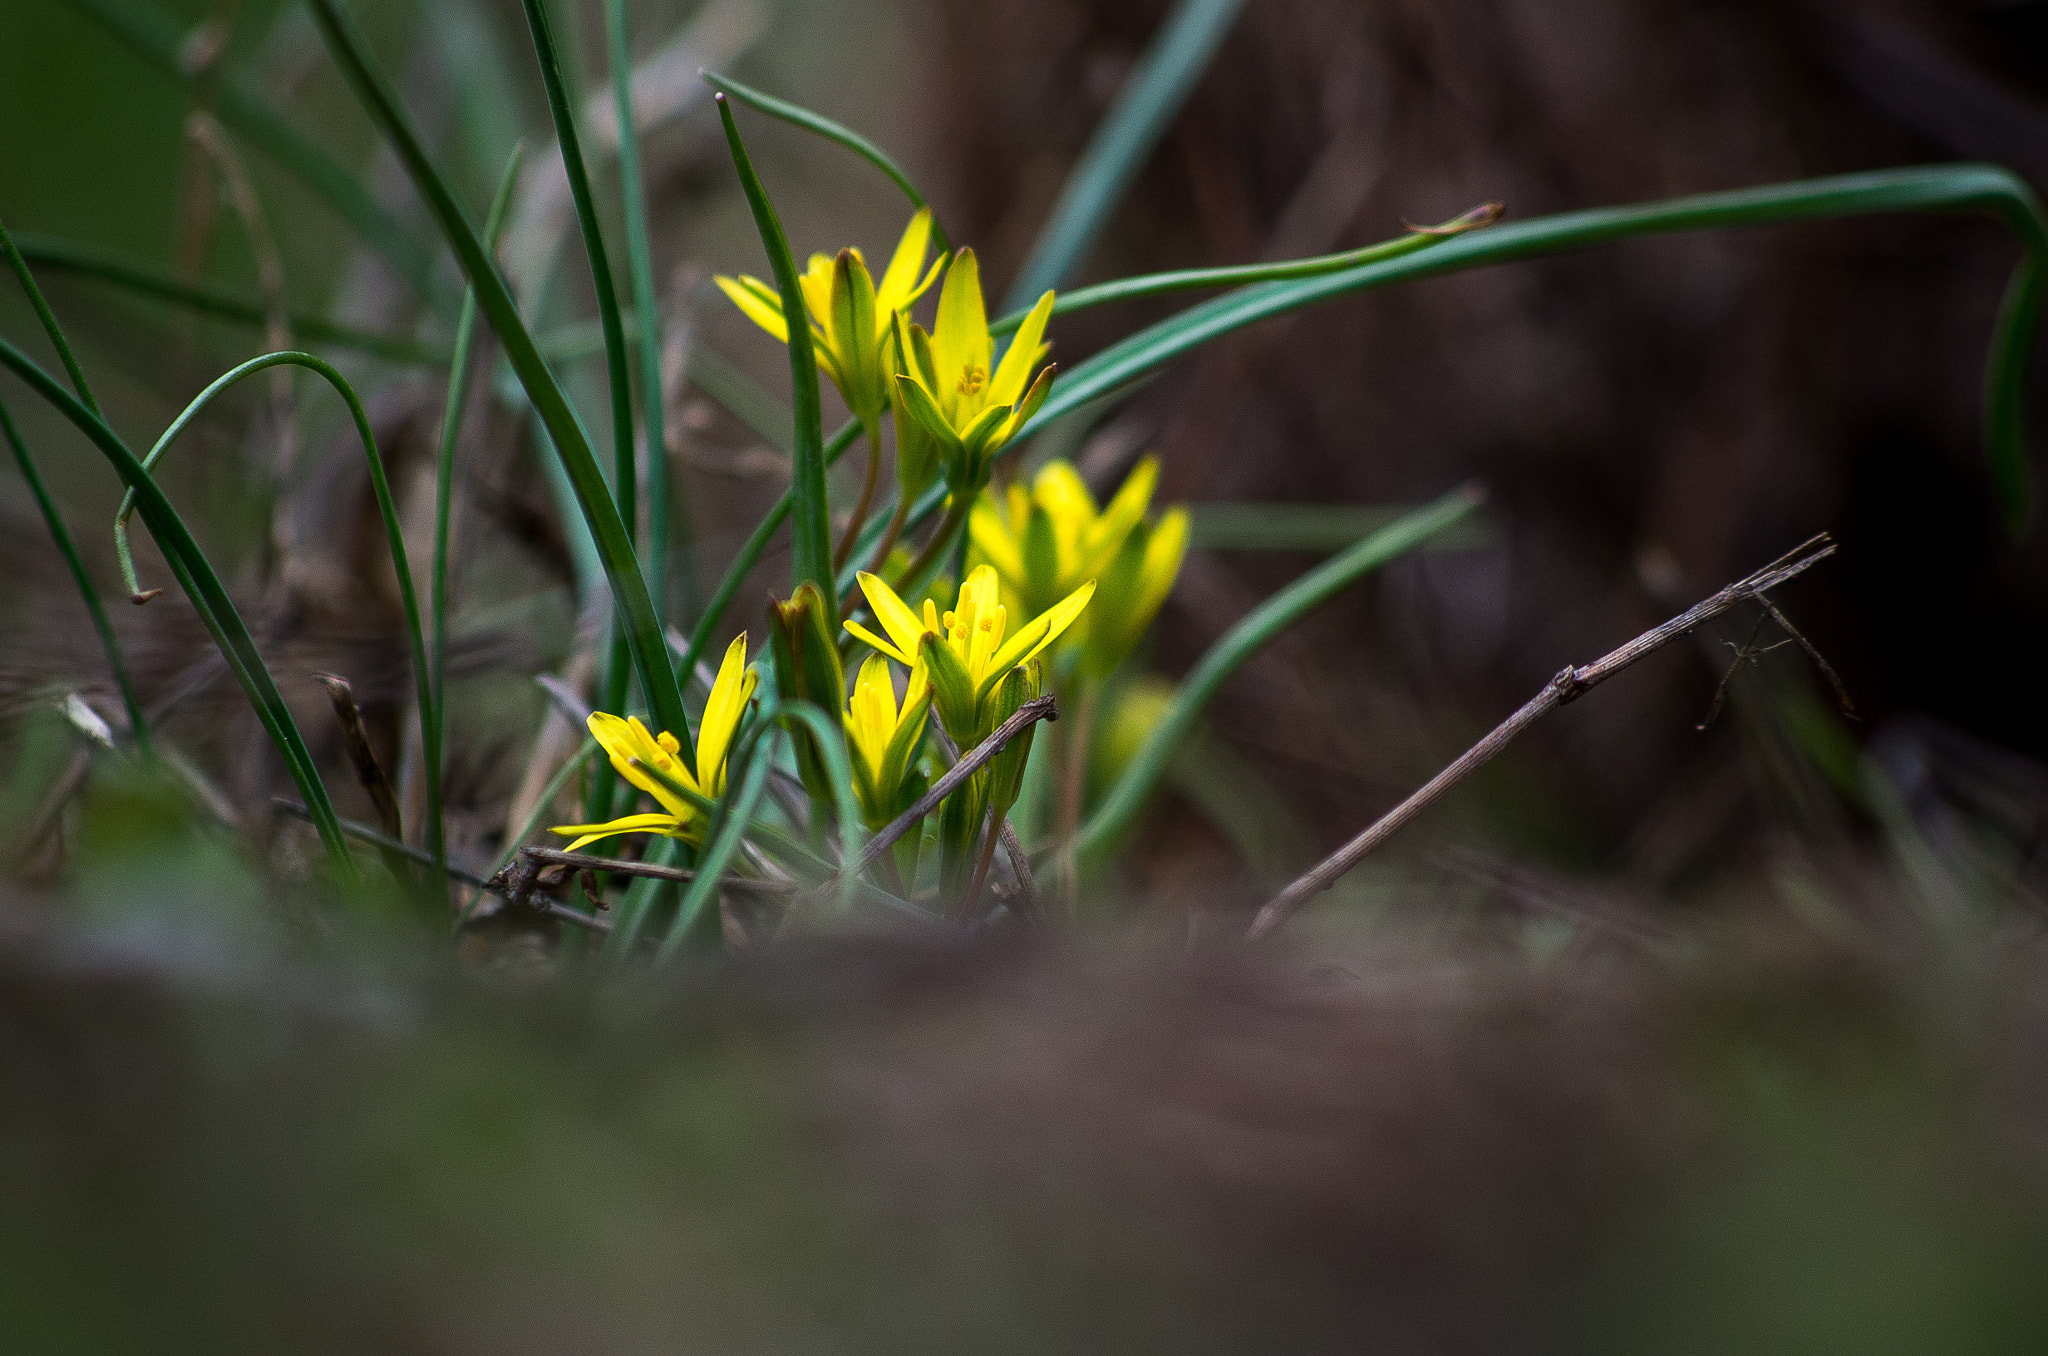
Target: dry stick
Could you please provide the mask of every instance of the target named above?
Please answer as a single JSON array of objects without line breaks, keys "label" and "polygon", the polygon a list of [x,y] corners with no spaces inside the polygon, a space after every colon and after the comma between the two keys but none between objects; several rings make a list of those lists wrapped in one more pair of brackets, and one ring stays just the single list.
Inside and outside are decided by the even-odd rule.
[{"label": "dry stick", "polygon": [[[520,856],[542,863],[687,884],[697,879],[696,871],[667,867],[652,863],[614,859],[541,847],[521,847]],[[721,888],[742,892],[783,895],[795,894],[800,888],[792,882],[728,876],[721,880]]]},{"label": "dry stick", "polygon": [[1015,736],[1040,719],[1057,720],[1058,710],[1054,696],[1049,694],[1024,703],[985,740],[959,760],[910,808],[870,839],[852,869],[858,874],[864,872],[913,826],[937,808],[942,801],[998,753]]},{"label": "dry stick", "polygon": [[1253,943],[1271,934],[1309,899],[1323,891],[1461,781],[1487,763],[1527,727],[1558,706],[1564,705],[1656,650],[1748,600],[1762,601],[1762,594],[1798,576],[1837,550],[1827,534],[1821,534],[1757,573],[1727,587],[1681,615],[1640,636],[1590,666],[1565,668],[1524,706],[1407,799],[1334,854],[1288,886],[1260,910],[1246,936]]},{"label": "dry stick", "polygon": [[370,743],[360,711],[353,697],[351,685],[346,679],[333,673],[317,672],[312,676],[326,689],[344,737],[345,748],[358,780],[372,802],[385,836],[403,840],[400,810],[394,790]]}]

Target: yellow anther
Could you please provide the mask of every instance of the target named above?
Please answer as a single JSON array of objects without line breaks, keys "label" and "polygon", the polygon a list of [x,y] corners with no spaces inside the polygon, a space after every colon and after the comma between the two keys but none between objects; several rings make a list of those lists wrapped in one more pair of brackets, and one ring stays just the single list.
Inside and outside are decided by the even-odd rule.
[{"label": "yellow anther", "polygon": [[672,733],[664,731],[658,735],[658,743],[667,753],[673,756],[680,754],[680,742]]},{"label": "yellow anther", "polygon": [[960,394],[971,397],[979,394],[987,381],[987,371],[982,365],[970,363],[965,368],[958,384]]}]

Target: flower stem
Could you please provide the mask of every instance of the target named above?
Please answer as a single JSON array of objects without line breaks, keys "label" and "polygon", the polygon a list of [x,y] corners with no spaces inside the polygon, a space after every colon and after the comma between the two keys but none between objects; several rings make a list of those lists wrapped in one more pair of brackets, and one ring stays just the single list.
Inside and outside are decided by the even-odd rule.
[{"label": "flower stem", "polygon": [[881,461],[881,446],[877,421],[863,421],[868,443],[868,459],[862,488],[859,497],[840,542],[832,557],[832,568],[835,575],[844,565],[867,519],[878,483]]}]

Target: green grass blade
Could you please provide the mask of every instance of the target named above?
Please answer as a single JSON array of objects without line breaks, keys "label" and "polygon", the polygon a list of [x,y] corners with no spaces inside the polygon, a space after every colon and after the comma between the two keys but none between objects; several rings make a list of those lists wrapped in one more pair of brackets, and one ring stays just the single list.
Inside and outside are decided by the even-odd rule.
[{"label": "green grass blade", "polygon": [[[450,537],[455,457],[469,387],[472,351],[478,311],[473,287],[465,295],[457,328],[437,458],[434,542],[429,606],[432,625],[432,649],[428,667],[431,702],[422,706],[423,758],[429,770],[429,785],[437,790],[445,773],[446,699]],[[484,229],[488,249],[496,251],[524,156],[524,146],[515,146],[504,170]],[[445,840],[443,810],[437,803],[428,812]]]},{"label": "green grass blade", "polygon": [[[1317,277],[1420,252],[1456,236],[1491,224],[1498,219],[1499,209],[1491,205],[1440,226],[1354,250],[1329,255],[1263,264],[1184,270],[1126,278],[1065,293],[1057,296],[1052,313],[1054,317],[1096,306],[1174,292],[1240,286]],[[991,322],[991,333],[1004,336],[1015,331],[1030,312],[1027,306]]]},{"label": "green grass blade", "polygon": [[739,782],[739,792],[721,807],[695,869],[697,873],[683,897],[669,931],[657,952],[656,963],[666,962],[679,951],[699,925],[708,908],[715,906],[719,882],[745,837],[772,768],[775,731],[770,728],[779,714],[779,704],[772,696],[763,703],[753,741],[743,751],[745,771],[740,778],[729,777],[728,785]]},{"label": "green grass blade", "polygon": [[2031,252],[2015,270],[1999,315],[1985,387],[1983,415],[1995,494],[2012,538],[2024,539],[2031,525],[2035,505],[2024,429],[2026,386],[2044,299],[2044,268],[2048,268],[2048,259]]},{"label": "green grass blade", "polygon": [[[605,0],[610,69],[619,134],[619,171],[639,361],[643,430],[647,445],[648,505],[647,557],[651,573],[650,586],[656,613],[667,618],[673,488],[668,459],[661,368],[663,346],[648,223],[649,218],[632,97],[633,79],[626,0]],[[693,576],[686,554],[680,564],[685,610],[692,601]]]},{"label": "green grass blade", "polygon": [[1068,280],[1192,91],[1243,5],[1243,0],[1184,0],[1166,21],[1073,170],[1047,222],[1004,302],[1003,312],[1026,307],[1046,290],[1058,288]]},{"label": "green grass blade", "polygon": [[[436,274],[434,254],[425,243],[375,201],[354,173],[289,125],[248,82],[234,72],[206,73],[213,110],[223,123],[324,201],[370,245],[423,301],[443,316],[452,316],[456,299]],[[183,53],[188,27],[150,0],[70,0],[74,5],[99,21],[165,75],[191,89],[202,78],[185,64]]]},{"label": "green grass blade", "polygon": [[0,222],[0,247],[65,369],[73,389],[85,405],[96,415],[103,417],[102,411],[78,362],[65,334],[4,222]]},{"label": "green grass blade", "polygon": [[[342,374],[323,359],[305,352],[284,351],[260,356],[243,363],[216,379],[173,420],[140,465],[146,478],[177,439],[214,402],[239,382],[261,371],[284,366],[302,367],[322,377],[345,400],[366,458],[373,492],[382,521],[406,619],[424,749],[435,736],[433,675],[399,517],[370,422],[362,402]],[[438,761],[426,761],[426,847],[444,873],[441,882],[445,898],[445,833],[442,812],[442,785]],[[140,491],[132,483],[117,512],[115,530],[123,561],[129,560],[125,543],[126,519],[136,509]]]},{"label": "green grass blade", "polygon": [[0,338],[0,366],[6,366],[57,409],[94,443],[137,497],[137,508],[249,699],[259,719],[283,757],[338,877],[351,885],[357,878],[346,840],[313,759],[274,680],[230,598],[180,516],[125,443],[101,419],[12,344]]},{"label": "green grass blade", "polygon": [[[591,274],[604,342],[614,455],[612,496],[629,538],[637,541],[638,481],[630,374],[624,327],[609,259],[586,166],[572,102],[544,0],[522,0],[529,31],[544,84],[560,152]],[[630,650],[623,632],[615,625],[598,698],[599,709],[615,712],[625,708],[630,688]],[[593,822],[610,819],[617,779],[607,763],[591,781],[585,810]],[[664,615],[651,589],[650,604],[658,617]]]},{"label": "green grass blade", "polygon": [[792,371],[794,423],[792,482],[792,590],[809,581],[824,595],[828,629],[836,629],[836,601],[831,560],[830,515],[818,374],[810,328],[802,319],[809,314],[784,230],[753,166],[731,112],[730,100],[722,94],[715,96],[728,144],[780,292],[784,316],[790,317],[787,346]]},{"label": "green grass blade", "polygon": [[126,665],[125,655],[98,592],[55,503],[51,497],[4,401],[0,401],[0,428],[12,450],[18,466],[33,495],[57,547],[73,577],[100,640],[129,719],[137,750],[144,763],[152,763],[155,757],[147,720]]},{"label": "green grass blade", "polygon": [[[1189,549],[1245,551],[1338,552],[1413,512],[1415,506],[1228,502],[1187,504],[1190,516]],[[1469,549],[1487,542],[1487,533],[1476,525],[1437,535],[1429,549]]]},{"label": "green grass blade", "polygon": [[[32,264],[78,273],[119,288],[222,319],[261,329],[270,317],[262,302],[209,287],[182,282],[127,256],[93,246],[36,233],[22,233],[16,240],[22,254]],[[286,313],[292,334],[301,341],[348,349],[400,365],[442,365],[448,360],[448,351],[401,336],[381,334],[335,323],[312,313],[293,310]]]},{"label": "green grass blade", "polygon": [[1109,847],[1131,823],[1203,710],[1238,668],[1290,626],[1360,578],[1462,520],[1482,502],[1479,492],[1463,488],[1375,533],[1273,595],[1217,641],[1185,679],[1164,719],[1155,727],[1107,797],[1077,835],[1073,849],[1078,859],[1090,860]]},{"label": "green grass blade", "polygon": [[[706,71],[703,79],[719,91],[761,112],[809,131],[852,151],[868,161],[896,184],[911,204],[914,211],[929,208],[928,200],[897,162],[872,141],[839,123],[798,105],[775,97],[720,74]],[[934,211],[932,228],[933,238],[939,254],[951,254],[951,241]]]},{"label": "green grass blade", "polygon": [[[1063,373],[1051,397],[1017,442],[1089,400],[1096,399],[1225,334],[1304,307],[1388,284],[1562,253],[1613,241],[1673,232],[1760,226],[1873,214],[1932,211],[1975,211],[1991,214],[2018,234],[2032,261],[2048,259],[2048,225],[2031,190],[2011,172],[1992,166],[1958,165],[1857,174],[1533,219],[1463,235],[1418,253],[1304,280],[1254,285],[1205,302],[1138,333]],[[2002,478],[2003,507],[2016,521],[2025,508],[2026,463],[2022,430],[2025,358],[2033,337],[2041,286],[2024,263],[1995,342],[1988,385],[1990,455]]]},{"label": "green grass blade", "polygon": [[[786,725],[792,720],[805,725],[811,733],[824,761],[835,790],[834,801],[838,819],[841,863],[856,863],[864,845],[860,811],[853,791],[854,778],[845,742],[843,722],[810,702],[795,702],[782,707],[778,718]],[[857,892],[859,872],[842,869],[839,873],[839,900],[842,913],[850,911]]]},{"label": "green grass blade", "polygon": [[369,62],[362,39],[335,0],[307,0],[332,55],[364,107],[396,153],[452,248],[560,460],[596,546],[654,718],[681,741],[686,760],[694,758],[687,716],[669,652],[628,532],[572,407],[535,344],[498,269],[425,152],[406,114],[380,73]]}]

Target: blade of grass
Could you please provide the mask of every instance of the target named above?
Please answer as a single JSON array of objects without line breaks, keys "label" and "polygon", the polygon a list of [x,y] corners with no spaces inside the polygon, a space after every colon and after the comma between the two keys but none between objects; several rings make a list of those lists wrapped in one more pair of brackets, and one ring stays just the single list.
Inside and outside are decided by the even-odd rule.
[{"label": "blade of grass", "polygon": [[[1261,283],[1202,303],[1137,333],[1062,374],[1058,386],[1014,447],[1051,420],[1225,334],[1300,308],[1379,286],[1575,250],[1613,241],[1672,232],[1771,225],[1830,218],[1919,211],[1978,211],[1990,214],[2016,232],[2032,261],[2048,259],[2048,225],[2031,190],[2012,173],[1994,166],[1963,164],[1850,175],[1533,219],[1465,235],[1417,253],[1303,280]],[[1987,377],[1989,453],[2006,497],[2002,506],[2012,521],[2025,521],[2027,473],[2022,429],[2026,354],[2033,337],[2041,286],[2034,264],[2022,264],[1997,335]]]},{"label": "blade of grass", "polygon": [[1176,699],[1070,847],[1077,860],[1089,861],[1108,848],[1133,820],[1203,710],[1238,668],[1295,622],[1362,577],[1461,521],[1477,507],[1484,496],[1467,486],[1369,536],[1269,598],[1216,642],[1181,684]]},{"label": "blade of grass", "polygon": [[[643,430],[647,447],[648,505],[647,556],[651,573],[650,585],[655,612],[667,619],[673,489],[668,461],[661,361],[663,347],[648,224],[648,210],[639,149],[639,134],[633,108],[633,70],[625,0],[605,0],[610,69],[619,131],[618,157],[629,276],[637,334]],[[686,553],[681,563],[686,608],[695,589]]]},{"label": "blade of grass", "polygon": [[[121,289],[251,327],[263,328],[269,316],[263,302],[209,287],[182,282],[114,251],[37,233],[23,233],[16,240],[27,262],[80,274]],[[400,336],[380,334],[336,323],[310,313],[293,310],[285,314],[292,333],[300,340],[345,348],[400,365],[441,365],[448,359],[446,350]]]},{"label": "blade of grass", "polygon": [[1007,296],[1002,311],[1016,310],[1068,280],[1196,85],[1243,5],[1243,0],[1184,0],[1161,28],[1073,170],[1038,239]]},{"label": "blade of grass", "polygon": [[0,400],[0,426],[57,547],[73,577],[99,638],[126,710],[138,753],[145,764],[154,762],[155,755],[146,717],[130,676],[123,651],[101,599],[57,507],[47,489],[5,402]]},{"label": "blade of grass", "polygon": [[[638,541],[638,479],[630,374],[624,327],[609,259],[584,158],[573,105],[544,0],[523,0],[523,7],[557,135],[557,141],[590,268],[604,341],[614,452],[612,495],[629,540]],[[622,628],[614,627],[599,699],[600,710],[617,711],[625,707],[630,685],[630,651]],[[593,822],[609,819],[617,781],[607,763],[591,781],[585,810]],[[659,619],[664,614],[650,589],[650,604]]]},{"label": "blade of grass", "polygon": [[[717,90],[766,114],[809,131],[852,151],[868,161],[896,184],[911,204],[914,211],[929,208],[930,203],[898,163],[872,141],[841,124],[796,104],[777,98],[718,73],[705,71],[702,78]],[[940,254],[951,254],[951,240],[934,211],[932,226],[933,239]]]},{"label": "blade of grass", "polygon": [[344,837],[316,765],[269,670],[227,592],[174,507],[118,434],[25,354],[0,337],[0,365],[9,368],[88,437],[137,496],[137,508],[230,667],[248,696],[257,716],[285,761],[339,880],[351,886],[358,880]]},{"label": "blade of grass", "polygon": [[699,925],[699,919],[716,899],[719,882],[744,838],[767,783],[773,762],[772,747],[779,704],[772,696],[765,702],[751,741],[742,751],[744,772],[737,796],[723,804],[706,839],[707,845],[696,866],[697,876],[685,893],[670,928],[657,953],[656,964],[668,962],[679,951]]},{"label": "blade of grass", "polygon": [[[65,523],[7,409],[0,404],[0,420],[23,476],[27,481],[54,540],[73,575],[100,639],[112,673],[128,714],[137,749],[145,765],[154,763],[154,753],[145,713],[133,685],[123,649]],[[0,244],[82,403],[98,418],[102,411],[59,323],[4,222],[0,220]]]},{"label": "blade of grass", "polygon": [[[338,370],[316,355],[289,351],[264,355],[243,363],[216,379],[173,420],[140,464],[146,478],[172,445],[206,408],[239,382],[259,372],[285,366],[302,367],[322,377],[345,401],[363,449],[373,492],[383,524],[407,626],[423,745],[436,738],[432,671],[413,580],[396,507],[367,412],[351,386]],[[445,834],[439,761],[429,758],[425,769],[427,850],[445,867]],[[135,584],[125,522],[138,506],[139,490],[132,483],[119,506],[114,527],[117,550],[132,590]],[[445,874],[440,882],[445,899]]]},{"label": "blade of grass", "polygon": [[[1185,270],[1131,277],[1059,294],[1051,314],[1056,316],[1111,303],[1180,291],[1230,287],[1316,277],[1420,252],[1462,234],[1489,226],[1498,220],[1502,209],[1491,203],[1444,224],[1354,250],[1328,255],[1262,264]],[[1014,332],[1030,312],[1025,307],[991,322],[990,333],[1003,336]]]},{"label": "blade of grass", "polygon": [[[792,590],[809,581],[825,596],[827,630],[836,630],[836,598],[831,561],[830,516],[818,374],[809,324],[793,323],[787,326],[794,416],[792,506]],[[730,101],[722,92],[715,97],[730,150],[777,283],[785,317],[803,317],[809,314],[785,233],[748,154],[732,114]]]},{"label": "blade of grass", "polygon": [[[304,185],[357,231],[423,301],[444,317],[453,315],[456,299],[436,274],[433,251],[372,197],[354,173],[288,124],[247,81],[234,73],[214,71],[206,74],[215,115],[229,128]],[[148,0],[70,0],[73,5],[91,15],[164,74],[188,88],[200,78],[182,59],[187,26]]]},{"label": "blade of grass", "polygon": [[[437,791],[444,773],[450,536],[455,458],[471,374],[471,359],[478,311],[474,288],[466,291],[458,323],[437,457],[434,542],[429,604],[432,623],[432,650],[428,666],[431,701],[422,707],[423,756],[429,770],[429,786]],[[524,145],[517,145],[510,154],[484,228],[488,250],[496,251],[524,156]],[[441,808],[437,803],[429,812],[436,824],[443,824]],[[445,826],[438,832],[445,841]]]},{"label": "blade of grass", "polygon": [[[1412,505],[1328,505],[1232,502],[1190,504],[1189,549],[1250,551],[1335,552],[1415,511]],[[1462,530],[1440,534],[1430,542],[1430,549],[1468,549],[1485,541],[1484,529],[1469,525]]]},{"label": "blade of grass", "polygon": [[557,454],[597,548],[654,718],[681,741],[685,760],[694,759],[687,715],[672,662],[629,534],[576,416],[521,318],[502,276],[422,147],[407,115],[379,72],[370,64],[364,43],[336,0],[307,0],[332,55],[360,101],[400,159],[452,248]]}]

